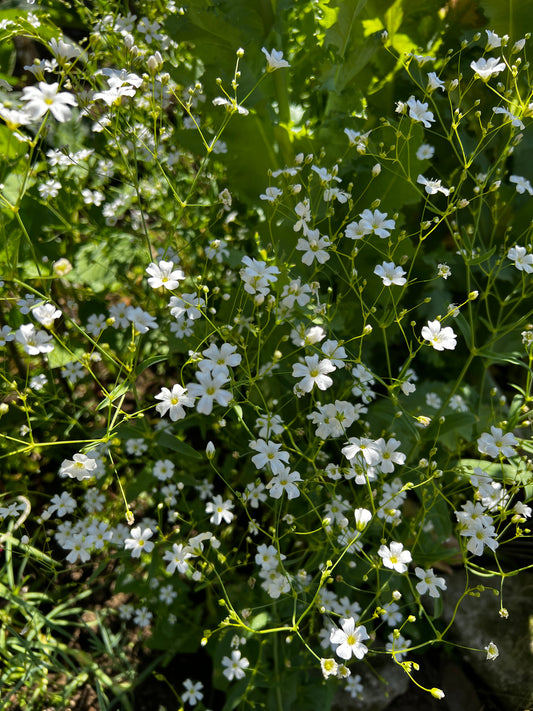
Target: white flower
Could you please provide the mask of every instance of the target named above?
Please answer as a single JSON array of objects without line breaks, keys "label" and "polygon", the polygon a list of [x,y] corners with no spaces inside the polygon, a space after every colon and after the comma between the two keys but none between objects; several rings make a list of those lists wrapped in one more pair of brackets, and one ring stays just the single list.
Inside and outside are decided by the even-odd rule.
[{"label": "white flower", "polygon": [[69,120],[72,112],[70,106],[77,106],[76,98],[71,94],[67,92],[59,92],[59,82],[51,83],[50,85],[42,81],[36,86],[30,86],[23,89],[21,100],[27,101],[26,110],[33,120],[37,120],[50,111],[56,120],[60,122],[65,122]]},{"label": "white flower", "polygon": [[429,92],[434,91],[438,89],[445,90],[445,86],[443,81],[437,77],[436,72],[429,72],[428,75],[428,82],[427,89]]},{"label": "white flower", "polygon": [[249,661],[246,657],[242,657],[240,650],[233,650],[231,653],[231,658],[224,656],[222,659],[222,666],[226,668],[223,671],[224,676],[230,681],[234,679],[242,679],[245,675],[245,671],[249,666]]},{"label": "white flower", "polygon": [[61,317],[62,312],[53,305],[54,304],[46,303],[32,308],[31,313],[41,324],[47,328],[49,328],[53,326],[55,320]]},{"label": "white flower", "polygon": [[182,693],[181,697],[184,702],[188,702],[192,706],[196,705],[203,697],[203,693],[200,691],[203,689],[203,685],[201,681],[193,682],[189,679],[187,679],[182,683],[186,691]]},{"label": "white flower", "polygon": [[138,333],[143,334],[147,333],[151,329],[157,328],[157,323],[154,317],[139,307],[128,306],[125,313],[126,317],[132,324],[134,328]]},{"label": "white flower", "polygon": [[403,543],[392,541],[389,547],[381,545],[378,551],[378,555],[382,558],[385,567],[392,569],[399,573],[403,573],[407,571],[407,563],[411,562],[412,558],[410,551],[404,550]]},{"label": "white flower", "polygon": [[194,403],[194,399],[187,394],[187,390],[178,384],[174,384],[171,391],[169,388],[163,387],[160,393],[154,398],[161,401],[155,408],[162,418],[168,412],[171,420],[176,421],[185,417],[185,412],[184,407],[191,407]]},{"label": "white flower", "polygon": [[86,479],[93,476],[92,472],[97,469],[97,462],[92,458],[80,453],[78,453],[73,456],[73,460],[64,459],[62,463],[58,474],[62,477],[66,476],[80,480]]},{"label": "white flower", "polygon": [[406,103],[409,108],[409,115],[414,121],[423,123],[426,128],[430,128],[432,123],[435,121],[433,113],[428,110],[428,103],[423,103],[411,96]]},{"label": "white flower", "polygon": [[173,270],[174,265],[172,261],[166,261],[162,260],[158,263],[160,264],[152,263],[146,268],[146,271],[150,276],[147,283],[153,288],[165,287],[165,289],[172,290],[178,288],[179,282],[185,278],[184,272],[180,269]]},{"label": "white flower", "polygon": [[359,229],[366,230],[366,234],[374,233],[381,238],[386,238],[390,236],[390,230],[395,229],[395,220],[391,219],[386,219],[389,213],[383,213],[378,210],[373,211],[366,209],[360,214],[361,220],[359,224]]},{"label": "white flower", "polygon": [[231,392],[222,389],[222,386],[229,381],[225,373],[221,372],[214,373],[197,371],[195,375],[199,383],[189,383],[187,389],[192,396],[200,398],[196,404],[196,408],[199,413],[207,415],[211,414],[214,402],[215,401],[223,407],[227,406],[233,397]]},{"label": "white flower", "polygon": [[511,432],[507,433],[503,435],[502,429],[497,427],[491,426],[491,434],[487,433],[483,433],[477,441],[479,451],[484,454],[493,458],[501,456],[506,457],[512,457],[517,454],[513,446],[519,443]]},{"label": "white flower", "polygon": [[319,356],[315,354],[311,356],[305,356],[305,365],[301,363],[294,364],[292,374],[294,378],[302,378],[298,385],[299,390],[305,393],[311,392],[315,384],[321,390],[325,390],[333,384],[333,380],[326,374],[334,371],[336,369],[329,359],[325,359],[319,360]]},{"label": "white flower", "polygon": [[515,245],[514,247],[510,248],[507,255],[508,259],[513,261],[516,268],[527,273],[533,273],[533,254],[528,254],[525,248],[520,246]]},{"label": "white flower", "polygon": [[516,184],[516,191],[521,194],[522,194],[526,191],[533,196],[533,189],[531,185],[529,180],[521,176],[515,175],[511,175],[509,179],[510,182]]},{"label": "white flower", "polygon": [[327,679],[330,675],[336,675],[338,670],[338,665],[333,658],[320,658],[320,664],[323,676]]},{"label": "white flower", "polygon": [[497,58],[491,57],[489,59],[481,58],[476,62],[472,61],[470,67],[475,71],[476,75],[485,81],[489,79],[491,76],[496,75],[505,70],[506,66],[504,62],[499,63],[500,57],[498,56]]},{"label": "white flower", "polygon": [[267,201],[271,203],[275,202],[277,198],[283,194],[282,190],[276,187],[267,187],[264,194],[259,194],[259,199]]},{"label": "white flower", "polygon": [[484,648],[487,653],[487,655],[486,659],[492,661],[496,659],[499,655],[499,651],[495,643],[491,641],[488,646],[484,647]]},{"label": "white flower", "polygon": [[428,144],[421,144],[416,153],[416,157],[420,160],[430,160],[433,156],[435,151],[434,147]]},{"label": "white flower", "polygon": [[296,498],[301,494],[295,482],[302,481],[300,474],[297,472],[290,472],[289,467],[284,467],[282,471],[278,474],[268,483],[266,488],[270,490],[270,497],[277,499],[281,498],[284,491],[287,495],[288,500]]},{"label": "white flower", "polygon": [[268,50],[263,46],[262,51],[265,55],[267,63],[267,71],[272,72],[280,68],[285,68],[290,66],[289,62],[283,59],[283,52],[278,50],[273,49],[269,54]]},{"label": "white flower", "polygon": [[342,659],[349,660],[353,655],[358,659],[362,659],[368,651],[367,647],[362,642],[370,638],[364,626],[356,626],[354,618],[350,617],[342,620],[341,629],[336,628],[331,630],[330,637],[330,643],[338,645],[335,652]]},{"label": "white flower", "polygon": [[15,333],[15,340],[22,345],[25,352],[31,355],[37,355],[41,353],[50,353],[54,348],[51,335],[40,330],[36,330],[34,324],[23,324]]},{"label": "white flower", "polygon": [[442,590],[446,590],[446,584],[444,578],[435,576],[432,568],[425,570],[419,567],[415,567],[415,573],[420,580],[420,581],[416,586],[416,590],[421,594],[428,593],[431,597],[438,598],[440,595],[438,588]]},{"label": "white flower", "polygon": [[435,320],[436,321],[428,321],[428,325],[422,328],[421,334],[424,339],[430,342],[431,346],[436,350],[441,351],[445,349],[454,350],[456,346],[456,335],[451,327],[442,327],[439,321]]},{"label": "white flower", "polygon": [[493,107],[493,112],[496,114],[500,114],[506,117],[511,124],[513,126],[522,130],[526,127],[525,126],[519,117],[518,117],[506,108],[499,106],[497,107]]},{"label": "white flower", "polygon": [[485,30],[487,35],[487,43],[485,47],[485,51],[489,51],[496,48],[501,47],[502,40],[497,33],[490,30]]},{"label": "white flower", "polygon": [[302,256],[302,262],[310,267],[315,260],[320,264],[324,264],[330,257],[326,250],[330,245],[330,241],[328,235],[320,236],[318,229],[307,231],[306,239],[300,238],[297,243],[296,249],[305,253]]},{"label": "white flower", "polygon": [[218,495],[214,497],[213,501],[207,503],[205,509],[206,513],[211,513],[210,522],[218,526],[223,521],[229,524],[235,515],[231,512],[233,505],[230,500],[223,500],[221,496]]},{"label": "white flower", "polygon": [[396,285],[401,286],[405,284],[407,280],[403,275],[407,272],[401,267],[396,265],[392,262],[384,262],[380,265],[377,265],[374,270],[374,273],[382,279],[384,286]]},{"label": "white flower", "polygon": [[450,194],[450,190],[448,188],[444,188],[441,184],[441,180],[435,179],[426,179],[423,175],[419,174],[416,182],[424,186],[426,193],[431,194],[435,194],[438,192],[440,192],[447,196]]},{"label": "white flower", "polygon": [[142,552],[145,551],[148,553],[152,551],[154,547],[154,543],[149,540],[153,535],[153,531],[149,528],[142,530],[140,526],[131,529],[131,537],[125,539],[124,546],[126,550],[132,550],[131,554],[132,558],[139,558]]},{"label": "white flower", "polygon": [[217,97],[211,102],[216,106],[225,106],[226,110],[230,113],[237,112],[242,115],[248,115],[249,113],[248,109],[238,104],[235,100],[224,97]]}]

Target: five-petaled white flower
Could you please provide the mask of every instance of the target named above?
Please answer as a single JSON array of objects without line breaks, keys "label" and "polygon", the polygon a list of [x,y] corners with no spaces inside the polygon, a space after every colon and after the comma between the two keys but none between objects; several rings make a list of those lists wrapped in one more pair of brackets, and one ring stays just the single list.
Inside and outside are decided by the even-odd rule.
[{"label": "five-petaled white flower", "polygon": [[334,371],[336,369],[329,359],[325,359],[319,360],[319,356],[315,354],[311,356],[305,356],[305,365],[301,363],[294,364],[292,373],[293,377],[302,378],[297,386],[299,390],[305,393],[311,392],[315,384],[321,390],[325,390],[333,384],[333,380],[326,374]]},{"label": "five-petaled white flower", "polygon": [[211,513],[210,522],[216,525],[218,525],[223,522],[230,524],[234,516],[231,510],[234,506],[230,500],[223,500],[221,496],[218,495],[214,497],[213,501],[208,502],[205,509],[206,513]]},{"label": "five-petaled white flower", "polygon": [[150,553],[154,547],[154,543],[149,540],[153,535],[153,531],[149,528],[142,530],[141,526],[131,529],[131,537],[125,539],[124,546],[126,550],[132,550],[131,554],[132,558],[139,558],[143,551]]},{"label": "five-petaled white flower", "polygon": [[290,472],[289,467],[284,467],[281,473],[278,474],[268,483],[266,487],[270,492],[271,498],[280,499],[284,491],[287,495],[287,499],[291,499],[296,498],[301,494],[295,482],[299,482],[302,481],[301,476],[298,472]]},{"label": "five-petaled white flower", "polygon": [[403,573],[407,571],[407,563],[411,562],[412,558],[411,554],[408,550],[404,550],[403,543],[392,541],[389,546],[381,545],[378,551],[378,555],[382,558],[385,567],[392,569],[399,573]]},{"label": "five-petaled white flower", "polygon": [[194,403],[194,399],[187,394],[187,390],[178,384],[174,384],[171,391],[169,388],[163,387],[161,392],[154,398],[162,401],[156,407],[157,411],[162,417],[168,413],[171,420],[176,421],[185,417],[185,412],[184,407],[191,407]]},{"label": "five-petaled white flower", "polygon": [[428,103],[423,103],[411,96],[406,103],[409,110],[409,115],[414,121],[422,123],[426,128],[430,128],[432,123],[435,121],[433,113],[428,110]]},{"label": "five-petaled white flower", "polygon": [[234,679],[242,679],[245,675],[245,671],[249,666],[249,661],[246,657],[242,657],[240,650],[233,650],[231,653],[231,658],[226,656],[222,658],[223,674],[230,682]]},{"label": "five-petaled white flower", "polygon": [[262,51],[265,55],[267,63],[267,72],[272,72],[280,68],[285,68],[290,67],[289,62],[283,58],[283,52],[278,50],[274,49],[269,53],[267,49],[263,46]]},{"label": "five-petaled white flower", "polygon": [[426,179],[423,175],[419,174],[417,178],[417,183],[423,185],[426,192],[427,193],[432,195],[440,192],[446,196],[450,195],[450,190],[442,186],[440,179]]},{"label": "five-petaled white flower", "polygon": [[496,75],[505,70],[506,66],[505,62],[499,62],[500,58],[499,56],[495,58],[491,57],[487,59],[481,58],[476,62],[472,61],[470,65],[478,77],[485,81],[487,81],[491,76]]},{"label": "five-petaled white flower", "polygon": [[521,194],[522,194],[526,191],[533,196],[533,189],[531,185],[529,180],[521,176],[515,175],[511,175],[509,179],[510,183],[514,183],[516,186],[516,191]]},{"label": "five-petaled white flower", "polygon": [[97,469],[97,463],[95,459],[83,454],[79,453],[73,455],[73,460],[64,459],[62,463],[58,474],[62,477],[67,476],[81,481],[81,480],[89,478],[93,476],[93,472]]},{"label": "five-petaled white flower", "polygon": [[513,446],[519,443],[512,433],[509,432],[504,435],[502,429],[491,425],[491,434],[487,433],[483,433],[477,441],[479,451],[489,457],[496,458],[500,456],[507,457],[512,457],[517,454]]},{"label": "five-petaled white flower", "polygon": [[533,254],[529,254],[524,247],[515,245],[514,247],[510,248],[507,255],[508,259],[512,260],[517,269],[526,273],[533,273]]},{"label": "five-petaled white flower", "polygon": [[150,276],[148,283],[153,289],[163,287],[169,290],[174,290],[179,286],[179,282],[185,278],[184,272],[180,269],[174,269],[174,263],[171,261],[160,260],[158,264],[152,262],[146,269],[146,271]]},{"label": "five-petaled white flower", "polygon": [[341,625],[342,629],[336,628],[331,630],[330,637],[330,643],[338,645],[335,652],[342,659],[349,660],[353,655],[358,659],[362,659],[368,651],[367,647],[362,642],[370,638],[364,626],[356,626],[354,618],[350,617],[342,620]]},{"label": "five-petaled white flower", "polygon": [[76,99],[73,94],[66,92],[59,92],[59,83],[57,82],[50,84],[42,81],[36,86],[30,86],[23,89],[21,100],[27,101],[26,110],[33,120],[37,120],[50,111],[56,120],[60,122],[67,122],[71,117],[72,111],[70,107],[78,105]]},{"label": "five-petaled white flower", "polygon": [[421,334],[424,339],[430,342],[431,346],[436,350],[441,351],[445,349],[454,350],[456,346],[456,335],[451,327],[445,327],[443,328],[438,320],[428,321],[428,325],[422,328]]},{"label": "five-petaled white flower", "polygon": [[401,267],[396,265],[392,262],[383,262],[381,265],[377,265],[374,270],[374,273],[382,279],[384,286],[398,285],[401,286],[406,283],[406,279],[403,275],[407,272]]},{"label": "five-petaled white flower", "polygon": [[438,588],[442,590],[446,590],[446,584],[444,578],[436,576],[432,568],[425,570],[420,567],[415,567],[415,573],[420,580],[420,581],[416,586],[416,590],[421,594],[428,593],[431,597],[438,598],[440,595]]}]

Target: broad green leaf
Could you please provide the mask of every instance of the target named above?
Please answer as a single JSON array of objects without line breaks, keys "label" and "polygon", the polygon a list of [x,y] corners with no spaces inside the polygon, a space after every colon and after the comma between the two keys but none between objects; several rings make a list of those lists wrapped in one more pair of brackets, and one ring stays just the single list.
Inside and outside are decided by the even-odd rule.
[{"label": "broad green leaf", "polygon": [[176,437],[176,436],[163,431],[159,435],[156,441],[158,445],[164,448],[172,450],[182,455],[191,459],[198,460],[202,460],[202,455],[190,446]]}]

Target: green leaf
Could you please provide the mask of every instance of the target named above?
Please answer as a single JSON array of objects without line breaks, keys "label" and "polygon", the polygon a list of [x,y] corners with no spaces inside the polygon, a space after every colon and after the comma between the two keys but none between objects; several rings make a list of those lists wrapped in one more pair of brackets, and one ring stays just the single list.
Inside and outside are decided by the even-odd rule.
[{"label": "green leaf", "polygon": [[157,444],[163,448],[169,449],[191,459],[198,460],[202,460],[202,455],[189,445],[180,440],[174,435],[165,432],[161,432],[156,440]]}]

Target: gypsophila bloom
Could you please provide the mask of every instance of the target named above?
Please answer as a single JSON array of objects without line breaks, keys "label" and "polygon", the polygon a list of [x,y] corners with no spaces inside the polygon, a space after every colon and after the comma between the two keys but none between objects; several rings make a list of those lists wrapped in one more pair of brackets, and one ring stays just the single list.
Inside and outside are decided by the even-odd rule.
[{"label": "gypsophila bloom", "polygon": [[365,234],[371,234],[373,233],[383,239],[390,236],[390,230],[395,229],[395,220],[391,219],[387,219],[389,213],[383,213],[378,210],[370,211],[372,210],[366,209],[360,214],[361,220],[359,224],[361,229],[365,230]]},{"label": "gypsophila bloom", "polygon": [[290,67],[289,62],[283,58],[283,52],[278,50],[273,49],[269,54],[268,50],[263,46],[262,51],[265,55],[267,63],[267,72],[272,72],[280,68],[285,68]]},{"label": "gypsophila bloom", "polygon": [[432,568],[425,570],[419,567],[415,567],[415,573],[420,580],[420,581],[416,586],[416,590],[421,594],[428,593],[431,597],[436,598],[440,597],[439,588],[446,591],[446,584],[444,578],[435,576]]},{"label": "gypsophila bloom", "polygon": [[233,505],[230,500],[223,500],[221,496],[219,495],[214,497],[213,501],[207,503],[205,509],[206,513],[212,514],[209,521],[215,525],[220,525],[223,521],[228,524],[232,521],[234,515],[231,511]]},{"label": "gypsophila bloom", "polygon": [[401,286],[405,284],[407,280],[403,275],[407,272],[401,267],[396,265],[392,262],[384,262],[380,265],[377,265],[374,270],[374,273],[381,278],[384,286],[389,286],[396,285]]},{"label": "gypsophila bloom", "polygon": [[423,185],[426,192],[427,193],[432,195],[440,192],[446,196],[450,195],[450,191],[448,188],[444,188],[441,184],[441,181],[437,179],[426,179],[423,175],[419,174],[417,178],[417,183]]},{"label": "gypsophila bloom", "polygon": [[147,283],[153,288],[165,287],[165,289],[172,290],[178,288],[179,284],[185,277],[184,272],[180,269],[174,269],[174,263],[171,261],[160,260],[158,264],[152,262],[146,269],[146,271],[150,276]]},{"label": "gypsophila bloom", "polygon": [[22,345],[25,352],[30,355],[37,355],[41,353],[49,353],[54,349],[54,345],[51,335],[40,330],[36,330],[34,324],[23,324],[15,333],[15,340]]},{"label": "gypsophila bloom", "polygon": [[438,266],[438,276],[441,277],[446,280],[451,274],[451,270],[447,264],[443,263],[439,263]]},{"label": "gypsophila bloom", "polygon": [[525,248],[521,246],[515,245],[514,247],[510,248],[507,254],[508,259],[512,260],[517,269],[526,273],[533,273],[533,254],[528,254]]},{"label": "gypsophila bloom", "polygon": [[335,652],[341,659],[349,660],[353,655],[358,659],[362,659],[369,649],[362,642],[370,638],[364,626],[356,626],[354,618],[350,617],[341,621],[341,625],[342,629],[336,628],[332,629],[330,635],[330,643],[338,645]]},{"label": "gypsophila bloom", "polygon": [[142,529],[140,525],[131,530],[131,536],[124,541],[124,546],[126,550],[131,550],[131,558],[140,558],[142,551],[149,553],[153,550],[154,546],[153,542],[149,540],[153,535],[153,531],[149,528]]},{"label": "gypsophila bloom", "polygon": [[222,659],[222,666],[225,667],[222,672],[229,681],[233,681],[235,679],[240,679],[244,678],[246,669],[249,667],[249,661],[246,657],[242,657],[240,650],[233,650],[231,653],[231,658],[224,656]]},{"label": "gypsophila bloom", "polygon": [[27,101],[26,110],[33,120],[37,120],[50,111],[55,119],[60,122],[67,122],[71,117],[72,113],[71,106],[77,106],[77,101],[73,94],[66,92],[59,92],[59,83],[57,82],[50,84],[40,81],[37,86],[24,87],[21,99],[23,101]]},{"label": "gypsophila bloom", "polygon": [[52,304],[48,303],[45,303],[40,305],[33,307],[31,311],[32,314],[40,324],[50,329],[54,324],[54,321],[62,316],[62,312]]},{"label": "gypsophila bloom", "polygon": [[92,458],[80,453],[78,453],[73,456],[73,460],[64,459],[62,463],[59,472],[59,476],[66,477],[66,476],[80,480],[86,479],[91,477],[97,468],[97,462]]},{"label": "gypsophila bloom", "polygon": [[506,66],[504,62],[499,62],[500,58],[499,55],[497,58],[491,57],[487,59],[481,58],[476,62],[472,61],[470,66],[476,74],[476,76],[486,81],[492,76],[500,73],[505,70]]},{"label": "gypsophila bloom", "polygon": [[516,191],[521,194],[522,194],[526,191],[533,196],[533,189],[530,183],[530,181],[521,176],[515,175],[511,175],[509,179],[509,183],[514,183],[516,186]]},{"label": "gypsophila bloom", "polygon": [[333,384],[333,380],[326,374],[332,372],[336,369],[329,359],[325,359],[319,360],[319,356],[315,354],[311,356],[305,356],[305,365],[301,363],[294,364],[292,373],[293,377],[302,379],[297,386],[300,391],[304,393],[310,393],[315,385],[321,390],[326,390]]},{"label": "gypsophila bloom", "polygon": [[410,551],[404,550],[403,543],[392,541],[389,546],[381,545],[378,551],[378,555],[382,558],[385,567],[392,569],[399,573],[403,573],[407,571],[407,563],[411,562],[412,558]]},{"label": "gypsophila bloom", "polygon": [[436,350],[441,351],[445,349],[454,350],[457,344],[456,341],[457,336],[456,335],[451,327],[442,327],[439,321],[435,320],[436,321],[428,321],[428,325],[422,328],[421,334],[424,339],[430,342],[431,346]]},{"label": "gypsophila bloom", "polygon": [[191,706],[195,706],[198,702],[202,700],[204,694],[200,691],[203,689],[203,685],[201,681],[194,682],[190,679],[186,679],[183,683],[185,690],[182,694],[181,697],[184,702],[188,702]]},{"label": "gypsophila bloom", "polygon": [[426,128],[430,128],[432,123],[435,121],[433,113],[428,110],[428,103],[423,103],[411,96],[406,103],[409,110],[409,115],[414,121],[422,123]]},{"label": "gypsophila bloom", "polygon": [[499,651],[495,643],[491,641],[488,645],[484,648],[487,654],[486,659],[492,661],[496,659],[499,655]]},{"label": "gypsophila bloom", "polygon": [[433,146],[424,143],[421,144],[416,153],[416,157],[420,160],[428,160],[432,158],[434,154],[435,150]]},{"label": "gypsophila bloom", "polygon": [[479,451],[484,454],[493,458],[501,456],[506,457],[512,457],[516,455],[516,450],[512,447],[518,444],[518,442],[512,433],[507,433],[503,435],[502,429],[491,425],[491,434],[487,433],[483,433],[477,441]]},{"label": "gypsophila bloom", "polygon": [[487,37],[487,43],[485,47],[485,51],[489,51],[496,48],[501,47],[502,39],[498,34],[490,30],[485,30]]},{"label": "gypsophila bloom", "polygon": [[320,664],[323,676],[327,679],[329,676],[337,674],[338,666],[337,662],[332,658],[320,658]]},{"label": "gypsophila bloom", "polygon": [[187,394],[187,390],[178,384],[174,384],[171,390],[163,386],[161,392],[154,398],[162,401],[155,408],[162,418],[168,413],[171,420],[176,421],[185,417],[185,412],[184,407],[190,407],[194,405],[194,398]]}]

